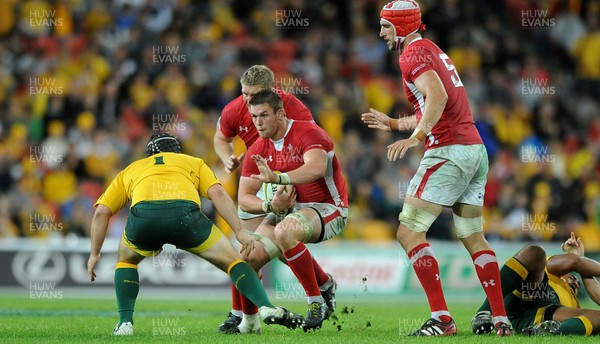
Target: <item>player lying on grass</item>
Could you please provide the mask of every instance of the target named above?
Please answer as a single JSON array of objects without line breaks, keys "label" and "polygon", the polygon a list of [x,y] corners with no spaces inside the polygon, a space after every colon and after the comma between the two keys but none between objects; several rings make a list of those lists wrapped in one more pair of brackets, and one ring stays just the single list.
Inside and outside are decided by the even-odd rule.
[{"label": "player lying on grass", "polygon": [[[590,297],[595,303],[600,305],[600,283],[594,278],[600,276],[600,263],[584,257],[584,247],[580,239],[573,234],[562,246],[564,254],[554,255],[546,259],[546,253],[542,247],[534,244],[527,245],[506,262],[501,271],[502,292],[509,319],[517,332],[532,335],[561,334],[574,335],[596,335],[600,333],[600,310],[581,309],[577,297],[581,285],[572,272],[579,274]],[[473,333],[482,334],[491,332],[492,326],[488,300],[486,299],[472,320]]]},{"label": "player lying on grass", "polygon": [[163,133],[152,136],[147,144],[147,157],[133,162],[118,174],[95,204],[96,209],[91,226],[91,253],[87,264],[90,280],[94,281],[96,276],[94,269],[100,258],[100,252],[106,235],[110,217],[131,201],[130,213],[119,245],[118,256],[114,279],[120,321],[112,332],[116,335],[132,335],[134,306],[139,289],[138,265],[145,257],[159,255],[164,244],[171,244],[205,259],[228,274],[240,292],[260,307],[259,316],[268,324],[279,324],[293,329],[303,324],[302,316],[271,304],[256,274],[234,249],[231,243],[221,232],[202,212],[200,206],[200,195],[212,200],[218,212],[231,227],[241,245],[241,252],[248,253],[254,249],[255,241],[242,229],[233,201],[224,190],[213,172],[202,159],[182,154],[180,143],[172,135]]},{"label": "player lying on grass", "polygon": [[[248,257],[248,261],[256,271],[273,259],[283,254],[290,268],[305,290],[309,308],[303,329],[318,329],[334,308],[335,283],[312,256],[304,243],[319,243],[338,235],[345,226],[348,214],[347,191],[339,162],[334,151],[333,143],[325,131],[312,122],[288,120],[282,105],[282,100],[274,90],[262,90],[249,101],[253,122],[261,138],[250,147],[243,165],[238,198],[242,210],[253,213],[268,215],[255,232],[263,246],[258,246]],[[283,194],[281,186],[271,201],[264,201],[255,195],[263,183],[295,186]],[[238,328],[242,332],[251,332],[256,323],[247,322],[247,317],[257,312],[245,299],[242,305],[244,318]],[[281,216],[275,214],[286,211],[294,204],[291,213]],[[282,172],[277,175],[273,171]]]}]

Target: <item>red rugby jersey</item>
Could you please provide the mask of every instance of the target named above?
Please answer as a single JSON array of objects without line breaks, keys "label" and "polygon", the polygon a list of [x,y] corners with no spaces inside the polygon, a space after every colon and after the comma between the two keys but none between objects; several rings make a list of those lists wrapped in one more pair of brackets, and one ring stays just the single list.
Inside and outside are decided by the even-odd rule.
[{"label": "red rugby jersey", "polygon": [[426,141],[426,149],[455,144],[479,144],[483,142],[475,126],[466,92],[452,61],[436,44],[427,39],[418,39],[411,42],[403,51],[399,58],[399,62],[402,73],[404,90],[408,100],[414,105],[417,121],[420,121],[423,114],[426,97],[417,89],[414,82],[420,75],[429,70],[435,71],[444,85],[448,98],[445,108],[438,123],[431,130]]}]

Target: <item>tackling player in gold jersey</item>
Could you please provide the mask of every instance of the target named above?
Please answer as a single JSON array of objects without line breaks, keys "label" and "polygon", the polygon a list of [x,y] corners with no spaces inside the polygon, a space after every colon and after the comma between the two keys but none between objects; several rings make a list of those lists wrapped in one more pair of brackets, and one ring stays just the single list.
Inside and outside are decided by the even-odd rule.
[{"label": "tackling player in gold jersey", "polygon": [[120,244],[114,279],[120,320],[112,333],[116,335],[132,335],[134,306],[139,290],[138,265],[145,257],[159,255],[164,244],[170,244],[203,258],[227,273],[241,293],[260,307],[259,316],[268,324],[278,324],[291,328],[300,327],[303,322],[302,316],[292,313],[281,307],[274,307],[270,302],[256,274],[234,249],[231,243],[221,232],[202,212],[200,206],[200,196],[212,200],[218,212],[230,225],[242,247],[241,252],[251,252],[256,242],[242,229],[235,205],[223,188],[213,172],[202,159],[183,154],[178,140],[170,134],[153,134],[147,145],[147,157],[133,162],[118,174],[95,204],[96,208],[91,227],[91,252],[88,262],[88,270],[92,283],[96,276],[94,269],[100,258],[100,253],[106,234],[110,217],[131,201],[130,211]]}]

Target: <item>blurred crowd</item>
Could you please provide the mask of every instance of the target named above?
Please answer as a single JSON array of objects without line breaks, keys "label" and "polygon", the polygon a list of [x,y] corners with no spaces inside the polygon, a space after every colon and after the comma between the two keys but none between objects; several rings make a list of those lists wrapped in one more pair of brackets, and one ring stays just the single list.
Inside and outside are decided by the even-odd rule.
[{"label": "blurred crowd", "polygon": [[[0,7],[0,237],[87,236],[95,201],[115,175],[130,162],[144,156],[146,141],[153,131],[170,131],[182,140],[185,152],[205,159],[235,199],[238,175],[227,175],[213,149],[212,139],[221,108],[240,94],[239,77],[248,66],[264,63],[276,73],[276,86],[295,95],[310,108],[316,120],[335,141],[337,155],[344,167],[350,190],[350,218],[342,240],[393,240],[406,189],[424,151],[416,148],[400,162],[387,162],[386,145],[409,134],[374,132],[362,124],[359,117],[371,107],[396,117],[414,113],[403,93],[397,53],[389,51],[379,35],[379,11],[386,1],[366,0],[264,0],[260,1],[122,0],[3,0]],[[535,1],[521,0],[484,1],[421,0],[423,19],[428,29],[422,34],[436,42],[453,60],[469,96],[476,124],[485,142],[491,163],[485,197],[485,231],[489,240],[562,240],[575,230],[592,249],[600,250],[600,0]],[[431,228],[431,238],[453,239],[452,217],[446,210]],[[126,216],[126,210],[111,220],[110,236],[120,236]],[[206,212],[215,216],[209,201],[202,204]],[[235,141],[236,150],[243,151],[243,145]]]}]

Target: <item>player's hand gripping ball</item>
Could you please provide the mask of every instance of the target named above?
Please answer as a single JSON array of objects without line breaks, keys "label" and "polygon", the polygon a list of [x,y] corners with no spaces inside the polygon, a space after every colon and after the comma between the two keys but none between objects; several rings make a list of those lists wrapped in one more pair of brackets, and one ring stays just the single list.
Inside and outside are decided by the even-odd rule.
[{"label": "player's hand gripping ball", "polygon": [[[279,189],[280,196],[289,197],[293,196],[289,193],[292,191],[293,187],[292,185],[281,185],[274,183],[263,183],[263,193],[266,201],[273,202],[273,200]],[[272,212],[277,216],[278,221],[282,219],[289,213],[292,211],[292,207],[286,209],[275,212],[276,211]],[[290,201],[295,202],[295,199]],[[279,201],[278,205],[282,204]]]}]

